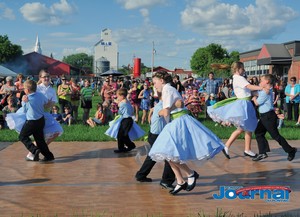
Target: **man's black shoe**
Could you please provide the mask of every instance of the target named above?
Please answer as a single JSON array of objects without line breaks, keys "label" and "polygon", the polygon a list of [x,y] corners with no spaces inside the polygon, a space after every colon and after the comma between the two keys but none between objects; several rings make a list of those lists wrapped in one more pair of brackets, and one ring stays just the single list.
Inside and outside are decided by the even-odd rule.
[{"label": "man's black shoe", "polygon": [[133,144],[127,148],[127,150],[128,152],[136,148],[136,146],[133,142]]},{"label": "man's black shoe", "polygon": [[258,154],[256,157],[252,158],[252,161],[259,161],[268,157],[269,156],[265,153],[263,154]]},{"label": "man's black shoe", "polygon": [[129,151],[126,149],[117,149],[113,151],[115,152],[113,153],[125,153]]},{"label": "man's black shoe", "polygon": [[39,161],[39,156],[40,150],[38,149],[36,149],[35,153],[33,155],[33,161]]},{"label": "man's black shoe", "polygon": [[297,148],[293,148],[293,151],[289,152],[288,155],[287,161],[288,159],[288,161],[292,161],[294,158],[297,151]]},{"label": "man's black shoe", "polygon": [[44,157],[44,158],[39,161],[39,162],[43,163],[47,163],[52,161],[56,158],[52,157],[49,157],[49,158]]},{"label": "man's black shoe", "polygon": [[175,187],[171,184],[166,183],[162,182],[160,182],[160,186],[165,189],[173,191],[171,190],[174,190]]},{"label": "man's black shoe", "polygon": [[143,177],[145,178],[136,178],[137,181],[142,182],[152,182],[152,179],[147,177]]}]

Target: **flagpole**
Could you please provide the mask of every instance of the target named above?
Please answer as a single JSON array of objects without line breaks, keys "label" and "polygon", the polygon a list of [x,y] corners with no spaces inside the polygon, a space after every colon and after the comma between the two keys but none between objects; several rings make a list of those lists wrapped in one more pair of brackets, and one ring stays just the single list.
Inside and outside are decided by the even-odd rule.
[{"label": "flagpole", "polygon": [[154,64],[154,55],[155,51],[154,46],[154,40],[152,43],[152,66],[151,71],[153,76]]}]

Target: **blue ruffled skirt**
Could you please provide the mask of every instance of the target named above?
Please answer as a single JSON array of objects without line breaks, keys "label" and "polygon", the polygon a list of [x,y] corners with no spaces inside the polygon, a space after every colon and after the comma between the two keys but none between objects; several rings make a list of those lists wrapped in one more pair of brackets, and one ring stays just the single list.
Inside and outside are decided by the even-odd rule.
[{"label": "blue ruffled skirt", "polygon": [[[45,140],[52,138],[54,135],[58,134],[59,136],[62,135],[63,131],[63,129],[59,123],[53,118],[51,114],[46,112],[44,115],[45,120],[44,133]],[[22,107],[15,113],[11,113],[7,114],[6,121],[9,128],[9,129],[14,130],[16,130],[19,134],[24,124],[26,120],[26,115],[23,110],[23,107]]]},{"label": "blue ruffled skirt", "polygon": [[[121,122],[123,119],[124,118],[119,118],[116,120],[112,120],[114,121],[109,122],[109,129],[104,133],[107,135],[113,138],[117,139],[117,137]],[[145,135],[145,133],[141,127],[136,123],[133,120],[133,125],[129,132],[129,137],[131,141],[133,141]]]},{"label": "blue ruffled skirt", "polygon": [[222,141],[212,132],[197,120],[191,116],[187,114],[173,120],[165,126],[163,130],[159,135],[152,147],[148,155],[155,161],[162,161],[166,160],[175,162],[184,163],[191,160],[200,160],[204,159],[213,158],[217,154],[224,149],[224,145]]},{"label": "blue ruffled skirt", "polygon": [[210,117],[211,117],[213,121],[220,123],[224,123],[226,125],[234,125],[235,127],[243,129],[245,131],[254,132],[257,126],[257,122],[258,122],[256,115],[255,109],[253,105],[250,100],[246,100],[240,99],[242,100],[236,100],[233,102],[220,107],[214,108],[214,106],[210,106],[207,108],[207,112]]}]

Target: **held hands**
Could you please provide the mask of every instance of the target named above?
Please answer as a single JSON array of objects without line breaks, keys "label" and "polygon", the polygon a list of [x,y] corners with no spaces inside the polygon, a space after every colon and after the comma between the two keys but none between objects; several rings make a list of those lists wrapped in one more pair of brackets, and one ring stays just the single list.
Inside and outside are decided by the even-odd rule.
[{"label": "held hands", "polygon": [[26,103],[27,101],[28,103],[28,96],[27,95],[23,95],[22,100],[22,101]]}]

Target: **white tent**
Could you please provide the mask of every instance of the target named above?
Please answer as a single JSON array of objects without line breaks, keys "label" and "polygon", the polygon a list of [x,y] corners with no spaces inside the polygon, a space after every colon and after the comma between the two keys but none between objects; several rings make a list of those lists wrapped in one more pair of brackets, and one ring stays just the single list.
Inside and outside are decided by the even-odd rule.
[{"label": "white tent", "polygon": [[0,66],[0,77],[4,77],[9,76],[16,77],[17,75],[18,74],[5,67],[1,65]]}]

